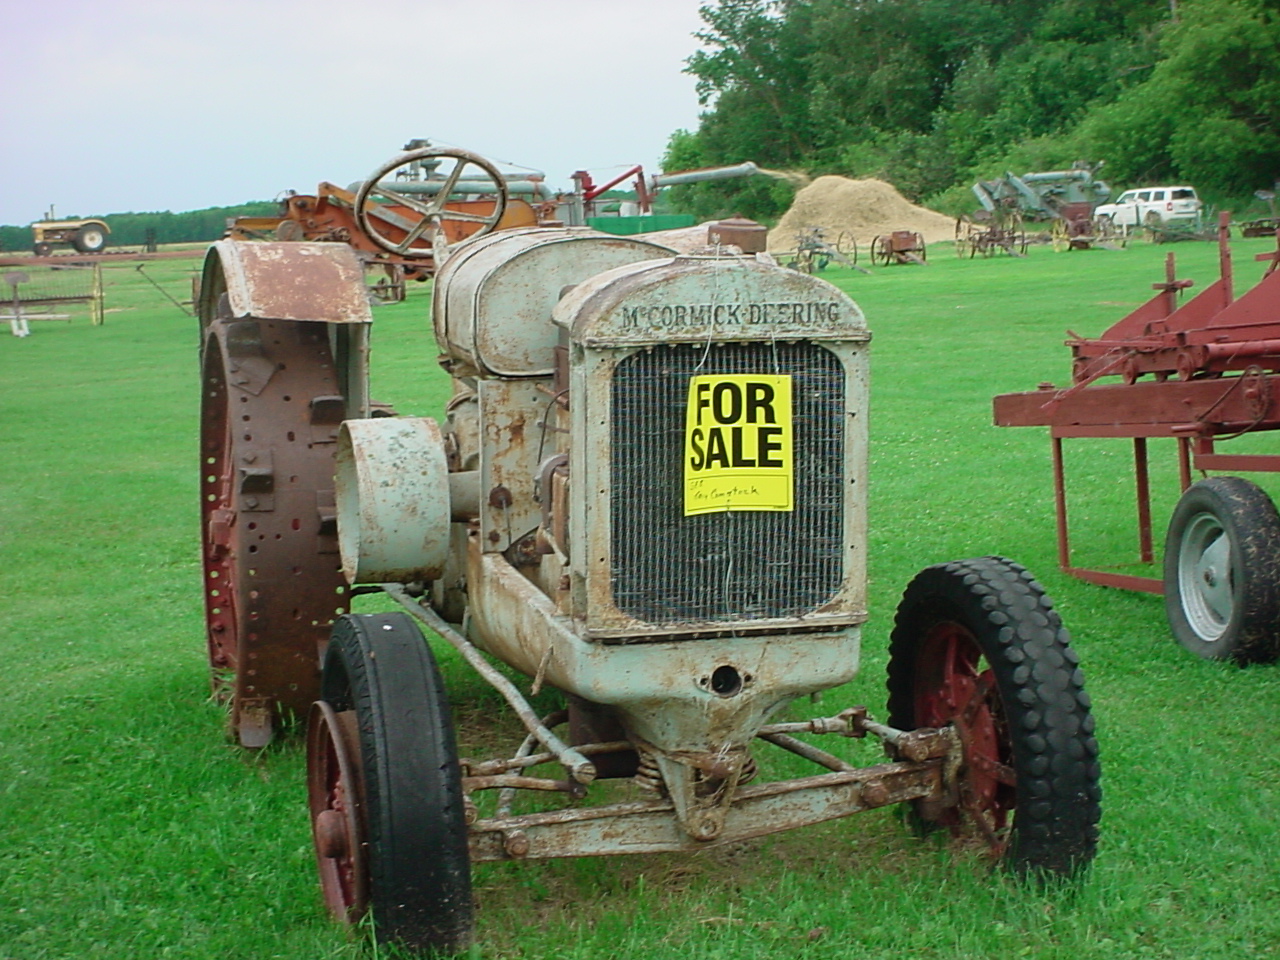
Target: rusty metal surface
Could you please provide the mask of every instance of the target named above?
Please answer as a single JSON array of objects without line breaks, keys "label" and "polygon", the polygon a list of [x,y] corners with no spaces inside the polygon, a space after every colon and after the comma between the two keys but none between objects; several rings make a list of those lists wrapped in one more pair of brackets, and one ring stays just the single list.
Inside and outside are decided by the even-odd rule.
[{"label": "rusty metal surface", "polygon": [[563,296],[553,314],[556,323],[570,331],[576,341],[587,347],[617,347],[678,343],[787,339],[865,343],[871,339],[861,309],[847,295],[819,278],[781,269],[759,258],[743,256],[678,256],[663,264],[641,263],[612,269],[580,284]]},{"label": "rusty metal surface", "polygon": [[233,723],[244,746],[263,746],[282,713],[303,714],[318,694],[318,653],[325,644],[331,619],[346,606],[338,560],[331,480],[337,423],[316,422],[314,401],[337,390],[325,325],[261,321],[214,320],[206,337],[202,415],[202,499],[206,608],[210,661],[217,687],[228,683],[233,699]]},{"label": "rusty metal surface", "polygon": [[579,752],[565,744],[545,725],[512,682],[484,660],[476,646],[446,622],[432,609],[419,603],[400,586],[395,584],[385,584],[385,591],[415,617],[422,621],[453,646],[474,669],[504,697],[534,738],[554,754],[561,763],[570,770],[576,781],[583,783],[589,782],[595,778],[595,767]]},{"label": "rusty metal surface", "polygon": [[440,429],[431,418],[387,417],[346,420],[340,428],[336,454],[335,496],[339,546],[344,577],[351,583],[430,581],[440,577],[447,559],[451,519],[449,475]]},{"label": "rusty metal surface", "polygon": [[655,243],[597,233],[586,227],[504,231],[475,241],[450,256],[440,270],[434,293],[433,314],[437,342],[460,369],[472,369],[485,376],[549,377],[554,371],[554,350],[558,342],[557,328],[550,322],[551,313],[564,290],[614,266],[669,257],[672,251]]},{"label": "rusty metal surface", "polygon": [[365,289],[363,265],[349,246],[329,243],[248,242],[223,240],[214,243],[205,266],[206,280],[214,270],[222,274],[229,303],[230,316],[302,321],[322,320],[329,323],[369,323],[373,319]]},{"label": "rusty metal surface", "polygon": [[[575,633],[573,622],[558,612],[553,602],[500,554],[483,552],[473,535],[468,581],[471,605],[471,634],[478,646],[529,676],[544,676],[545,682],[595,703],[615,706],[630,731],[663,751],[697,753],[748,742],[770,714],[795,696],[845,683],[855,675],[858,663],[858,627],[815,634],[785,634],[609,646],[587,641]],[[722,697],[711,691],[709,678],[719,666],[734,666],[750,678],[734,696]]]},{"label": "rusty metal surface", "polygon": [[545,426],[552,405],[544,390],[548,380],[498,380],[484,379],[477,382],[479,442],[483,453],[479,461],[479,512],[482,541],[486,550],[503,552],[538,528],[542,515],[541,506],[533,496],[540,460],[555,451],[555,434]]},{"label": "rusty metal surface", "polygon": [[[914,799],[943,797],[943,760],[931,760],[920,763],[889,763],[853,770],[827,773],[801,779],[741,787],[725,817],[723,829],[713,840],[697,840],[680,827],[672,802],[658,800],[515,816],[501,819],[478,819],[471,827],[471,856],[474,861],[669,852],[690,852],[847,816],[858,812]],[[519,857],[506,850],[506,838],[515,832],[525,839]]]},{"label": "rusty metal surface", "polygon": [[1154,561],[1146,440],[1152,437],[1177,438],[1181,489],[1189,487],[1191,469],[1280,472],[1280,455],[1220,453],[1215,444],[1245,434],[1280,429],[1280,270],[1280,239],[1277,253],[1257,256],[1269,264],[1261,281],[1243,296],[1235,298],[1226,213],[1218,221],[1220,277],[1181,306],[1177,294],[1193,285],[1190,280],[1178,279],[1173,254],[1167,256],[1163,280],[1152,284],[1156,295],[1095,338],[1071,337],[1072,383],[1062,389],[1044,383],[1035,391],[1001,395],[993,399],[994,422],[1000,426],[1048,426],[1053,445],[1053,475],[1059,566],[1070,575],[1095,584],[1154,593],[1163,593],[1163,579],[1110,569],[1085,569],[1072,564],[1062,443],[1065,438],[1133,438],[1138,563]]}]

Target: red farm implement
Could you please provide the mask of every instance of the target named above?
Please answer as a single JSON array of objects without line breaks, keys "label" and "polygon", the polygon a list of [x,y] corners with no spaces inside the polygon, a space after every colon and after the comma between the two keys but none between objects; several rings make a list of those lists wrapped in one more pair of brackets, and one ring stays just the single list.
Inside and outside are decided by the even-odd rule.
[{"label": "red farm implement", "polygon": [[[1218,222],[1221,278],[1180,306],[1177,295],[1192,282],[1176,278],[1173,254],[1167,256],[1165,281],[1153,285],[1157,295],[1096,338],[1071,337],[1072,384],[1063,390],[1044,383],[1038,391],[997,396],[994,400],[995,423],[1001,426],[1049,426],[1052,443],[1059,561],[1063,570],[1089,583],[1162,594],[1175,639],[1200,656],[1241,662],[1274,661],[1280,654],[1280,518],[1268,495],[1248,480],[1227,476],[1207,477],[1209,471],[1280,473],[1280,454],[1224,452],[1219,444],[1246,435],[1280,428],[1280,250],[1257,258],[1269,262],[1263,280],[1245,295],[1235,298],[1225,213]],[[1175,438],[1182,496],[1172,515],[1165,544],[1162,577],[1138,576],[1113,570],[1087,569],[1072,564],[1062,441],[1069,438],[1130,438],[1133,445],[1140,561],[1154,563],[1148,440]],[[1207,478],[1193,484],[1193,470]]]}]

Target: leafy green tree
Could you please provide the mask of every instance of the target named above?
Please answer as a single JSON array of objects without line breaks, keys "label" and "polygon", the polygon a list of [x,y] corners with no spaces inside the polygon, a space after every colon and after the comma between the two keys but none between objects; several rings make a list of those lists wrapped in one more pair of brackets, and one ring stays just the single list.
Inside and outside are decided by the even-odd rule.
[{"label": "leafy green tree", "polygon": [[1113,177],[1134,183],[1173,179],[1191,182],[1218,193],[1238,193],[1271,184],[1280,173],[1280,15],[1275,4],[1256,0],[1185,0],[1179,6],[1179,20],[1163,35],[1161,57],[1147,81],[1123,93],[1117,101],[1090,114],[1081,124],[1081,137],[1091,150],[1108,157]]}]

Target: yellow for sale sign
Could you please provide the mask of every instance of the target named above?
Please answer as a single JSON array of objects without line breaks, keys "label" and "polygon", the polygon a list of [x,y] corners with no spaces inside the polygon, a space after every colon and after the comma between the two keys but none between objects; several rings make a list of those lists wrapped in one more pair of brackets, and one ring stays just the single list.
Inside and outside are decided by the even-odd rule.
[{"label": "yellow for sale sign", "polygon": [[793,507],[793,446],[792,383],[790,375],[733,375],[693,376],[690,381],[686,414],[684,486],[684,515],[724,511],[791,511]]}]

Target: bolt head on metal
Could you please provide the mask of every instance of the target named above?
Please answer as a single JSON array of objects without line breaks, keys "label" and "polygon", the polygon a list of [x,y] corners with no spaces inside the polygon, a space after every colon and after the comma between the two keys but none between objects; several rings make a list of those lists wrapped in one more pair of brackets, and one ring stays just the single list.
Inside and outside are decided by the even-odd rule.
[{"label": "bolt head on metal", "polygon": [[880,780],[873,779],[864,782],[861,787],[860,798],[865,806],[872,807],[883,806],[889,802],[889,791],[886,785]]},{"label": "bolt head on metal", "polygon": [[508,835],[504,841],[504,850],[509,856],[516,857],[523,857],[527,855],[530,848],[530,844],[526,835],[521,832],[516,832]]}]

